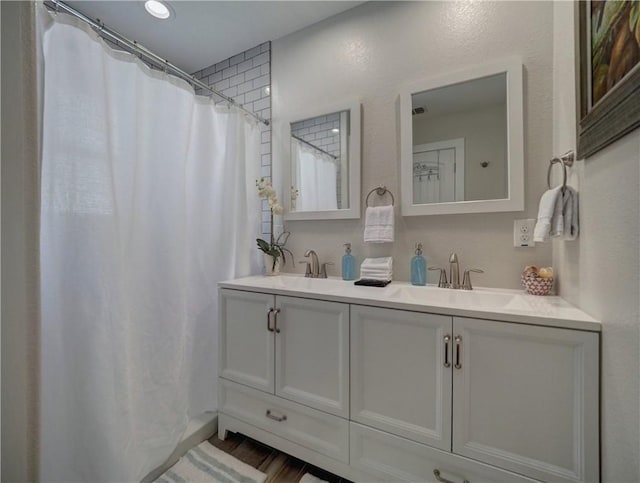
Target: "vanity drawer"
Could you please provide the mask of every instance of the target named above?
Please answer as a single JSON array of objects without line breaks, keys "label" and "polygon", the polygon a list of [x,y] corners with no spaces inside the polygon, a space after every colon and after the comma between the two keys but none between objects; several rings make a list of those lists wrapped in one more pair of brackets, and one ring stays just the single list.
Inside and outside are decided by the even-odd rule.
[{"label": "vanity drawer", "polygon": [[537,481],[449,453],[415,442],[355,423],[350,423],[350,465],[367,476],[362,480],[371,481],[382,481],[437,482],[434,470],[440,471],[440,479],[457,483],[465,481],[473,483],[495,483],[499,482],[520,483]]},{"label": "vanity drawer", "polygon": [[347,420],[289,401],[219,378],[219,410],[223,413],[241,420],[322,454],[348,464],[349,438],[349,424]]}]

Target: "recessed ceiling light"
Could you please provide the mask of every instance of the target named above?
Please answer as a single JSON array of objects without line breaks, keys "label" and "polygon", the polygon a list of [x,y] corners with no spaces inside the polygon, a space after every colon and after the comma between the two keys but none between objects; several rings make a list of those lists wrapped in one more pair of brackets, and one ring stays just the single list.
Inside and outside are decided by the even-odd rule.
[{"label": "recessed ceiling light", "polygon": [[168,6],[164,3],[158,0],[147,0],[144,5],[147,12],[153,16],[160,19],[168,19],[171,15],[171,11]]},{"label": "recessed ceiling light", "polygon": [[334,133],[339,133],[339,129],[337,128],[333,128],[331,131]]}]

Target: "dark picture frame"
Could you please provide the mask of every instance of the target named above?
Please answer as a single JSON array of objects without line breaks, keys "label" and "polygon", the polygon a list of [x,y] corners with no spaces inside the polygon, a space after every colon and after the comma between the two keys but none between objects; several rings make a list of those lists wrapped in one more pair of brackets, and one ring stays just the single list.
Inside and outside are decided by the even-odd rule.
[{"label": "dark picture frame", "polygon": [[[591,39],[591,10],[592,0],[578,2],[579,25],[580,99],[580,117],[578,131],[578,159],[588,158],[599,151],[640,126],[640,62],[635,63],[614,86],[605,86],[606,93],[598,92],[600,97],[596,102],[592,102],[593,80],[592,72],[593,62]],[[633,7],[633,1],[627,0],[623,3]],[[616,33],[611,29],[611,36]],[[640,40],[637,47],[640,48]],[[602,89],[601,84],[598,88]]]}]

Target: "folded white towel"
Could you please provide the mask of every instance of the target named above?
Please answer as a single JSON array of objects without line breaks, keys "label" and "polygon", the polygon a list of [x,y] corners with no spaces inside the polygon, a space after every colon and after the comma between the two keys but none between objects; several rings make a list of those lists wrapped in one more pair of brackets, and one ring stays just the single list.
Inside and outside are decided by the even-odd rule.
[{"label": "folded white towel", "polygon": [[392,273],[392,271],[390,270],[372,269],[362,268],[361,270],[361,274],[366,274],[383,275]]},{"label": "folded white towel", "polygon": [[364,274],[360,273],[360,279],[371,280],[390,281],[392,280],[392,276],[391,274],[387,275],[382,275]]},{"label": "folded white towel", "polygon": [[387,206],[371,207],[366,208],[365,220],[364,241],[370,243],[385,243],[394,241],[394,208],[392,204]]},{"label": "folded white towel", "polygon": [[545,192],[541,197],[537,221],[534,231],[533,239],[537,242],[541,242],[548,241],[551,229],[551,221],[557,208],[556,206],[560,198],[560,207],[562,202],[561,197],[561,187],[556,187]]},{"label": "folded white towel", "polygon": [[381,268],[377,268],[361,267],[361,271],[364,271],[368,273],[377,273],[381,274],[386,273],[390,273],[392,272],[392,268],[384,268],[386,269]]},{"label": "folded white towel", "polygon": [[366,258],[362,263],[360,269],[360,278],[365,279],[384,280],[382,281],[392,280],[392,257],[382,257],[380,258]]},{"label": "folded white towel", "polygon": [[378,258],[365,258],[361,265],[361,269],[373,269],[392,270],[392,264],[393,262],[392,257],[380,257]]}]

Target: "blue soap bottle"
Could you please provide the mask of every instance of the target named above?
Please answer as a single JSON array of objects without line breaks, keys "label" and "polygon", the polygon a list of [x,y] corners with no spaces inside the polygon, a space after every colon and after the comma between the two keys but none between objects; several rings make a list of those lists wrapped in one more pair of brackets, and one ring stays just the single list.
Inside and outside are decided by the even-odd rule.
[{"label": "blue soap bottle", "polygon": [[422,286],[426,285],[426,261],[422,254],[422,246],[421,242],[416,244],[415,256],[411,260],[411,281],[412,285]]},{"label": "blue soap bottle", "polygon": [[355,280],[356,277],[355,272],[355,257],[351,253],[351,243],[344,243],[345,248],[346,246],[345,253],[342,258],[342,276],[343,280]]}]

